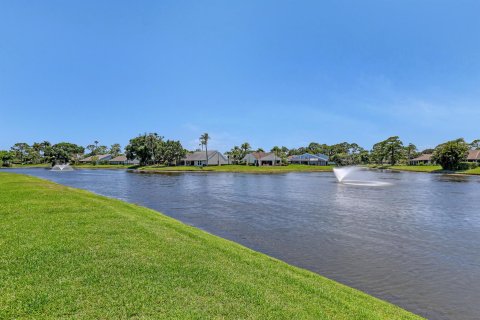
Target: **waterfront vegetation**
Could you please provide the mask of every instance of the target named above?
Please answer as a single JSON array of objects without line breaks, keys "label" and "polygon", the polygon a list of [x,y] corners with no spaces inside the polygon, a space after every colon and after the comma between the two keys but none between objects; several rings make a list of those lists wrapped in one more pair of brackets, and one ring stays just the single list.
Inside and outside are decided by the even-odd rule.
[{"label": "waterfront vegetation", "polygon": [[186,166],[149,166],[136,168],[140,171],[151,172],[173,172],[177,171],[198,172],[233,172],[256,173],[274,173],[297,172],[319,172],[332,171],[333,166],[320,166],[302,165],[293,164],[284,166],[280,165],[276,166],[258,166],[236,165],[208,166],[209,167]]},{"label": "waterfront vegetation", "polygon": [[389,165],[371,165],[367,166],[370,168],[381,169],[385,169],[402,171],[423,172],[430,173],[435,172],[439,172],[443,171],[441,166],[433,165],[397,165],[393,166]]},{"label": "waterfront vegetation", "polygon": [[480,167],[472,169],[462,170],[443,170],[441,166],[437,165],[397,165],[393,166],[387,165],[370,165],[366,167],[377,169],[384,169],[400,171],[420,172],[431,173],[457,174],[480,175]]},{"label": "waterfront vegetation", "polygon": [[[331,167],[322,168],[313,166],[309,168],[302,166],[289,165],[289,157],[299,155],[321,155],[330,162],[339,166],[358,165],[365,165],[375,167],[391,166],[398,170],[426,172],[435,172],[437,168],[411,166],[408,164],[419,163],[411,160],[421,155],[431,155],[432,162],[441,165],[443,169],[458,173],[475,174],[479,170],[474,170],[478,164],[474,162],[480,159],[467,159],[469,151],[480,150],[480,140],[476,139],[469,144],[462,138],[439,144],[436,148],[419,151],[415,145],[411,143],[405,146],[398,136],[390,137],[373,145],[372,151],[367,150],[355,143],[344,142],[330,145],[313,142],[304,147],[292,148],[274,146],[270,151],[279,159],[282,166],[263,167],[257,168],[236,166],[229,166],[216,168],[208,166],[208,142],[211,138],[208,133],[202,134],[199,139],[202,150],[205,149],[205,159],[197,159],[206,164],[207,168],[191,167],[182,168],[178,166],[190,151],[184,149],[180,141],[172,140],[164,140],[164,137],[156,133],[146,133],[131,139],[125,149],[125,157],[130,160],[136,160],[143,171],[191,171],[274,172],[303,171],[330,171]],[[21,165],[36,166],[46,166],[58,163],[69,163],[79,168],[103,168],[107,169],[120,168],[134,168],[134,166],[122,165],[109,165],[109,160],[99,161],[97,156],[104,154],[110,155],[109,159],[121,154],[121,147],[119,143],[114,144],[109,148],[96,141],[85,148],[76,144],[64,142],[52,145],[48,140],[30,145],[22,142],[14,144],[9,150],[0,150],[0,165],[9,167]],[[245,165],[245,156],[255,151],[249,143],[245,142],[239,146],[235,146],[229,151],[225,152],[228,162],[235,165]],[[80,160],[90,157],[87,162],[80,164]],[[256,152],[264,152],[263,148],[257,148]],[[119,163],[115,159],[113,163]]]},{"label": "waterfront vegetation", "polygon": [[64,186],[29,176],[0,172],[0,261],[2,265],[0,269],[0,319],[21,318],[27,319],[50,318],[114,319],[125,318],[211,318],[290,319],[294,318],[363,319],[414,319],[418,317],[398,307],[308,271],[298,268],[182,223],[149,209]]}]

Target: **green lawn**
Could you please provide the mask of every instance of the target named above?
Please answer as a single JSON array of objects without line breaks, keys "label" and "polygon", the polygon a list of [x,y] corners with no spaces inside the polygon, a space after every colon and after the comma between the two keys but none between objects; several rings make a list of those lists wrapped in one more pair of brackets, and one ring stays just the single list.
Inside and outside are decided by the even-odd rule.
[{"label": "green lawn", "polygon": [[385,165],[370,165],[369,168],[386,169],[402,171],[422,172],[431,173],[442,173],[459,174],[480,175],[480,167],[478,168],[468,170],[450,171],[443,171],[441,166],[433,165],[416,166],[398,165],[393,166]]},{"label": "green lawn", "polygon": [[47,168],[51,167],[51,164],[49,163],[47,164],[14,164],[10,167],[6,167],[9,168]]},{"label": "green lawn", "polygon": [[299,165],[277,166],[259,166],[233,165],[224,165],[222,166],[210,166],[206,167],[186,166],[173,166],[169,167],[163,166],[150,166],[137,168],[141,171],[156,172],[182,171],[205,172],[232,172],[255,173],[273,173],[296,172],[319,172],[332,171],[332,166],[319,166]]},{"label": "green lawn", "polygon": [[480,167],[477,167],[477,168],[464,171],[460,171],[457,173],[464,173],[474,175],[480,175]]},{"label": "green lawn", "polygon": [[[88,164],[80,164],[76,165],[72,165],[72,167],[82,169],[124,169],[135,168],[138,166],[128,165],[120,165],[100,164],[96,165]],[[49,163],[47,164],[23,164],[25,165],[17,164],[14,165],[10,168],[44,168],[49,168],[53,166]]]},{"label": "green lawn", "polygon": [[70,318],[83,319],[163,318],[296,319],[302,318],[319,319],[414,319],[419,318],[397,307],[303,269],[297,268],[239,245],[186,225],[152,210],[28,176],[0,172],[0,319],[46,319]]},{"label": "green lawn", "polygon": [[413,166],[403,165],[398,165],[394,166],[386,165],[370,165],[369,167],[373,168],[382,169],[387,169],[403,171],[422,172],[437,172],[442,170],[441,166],[431,165],[417,166],[411,165]]}]

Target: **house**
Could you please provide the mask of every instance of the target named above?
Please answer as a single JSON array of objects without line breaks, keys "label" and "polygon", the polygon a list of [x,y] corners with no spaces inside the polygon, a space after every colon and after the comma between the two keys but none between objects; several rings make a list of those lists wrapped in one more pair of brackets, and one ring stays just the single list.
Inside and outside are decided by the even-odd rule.
[{"label": "house", "polygon": [[242,159],[242,162],[246,163],[248,165],[253,165],[258,166],[259,164],[260,159],[266,156],[268,154],[265,152],[252,152],[248,154]]},{"label": "house", "polygon": [[[207,165],[206,156],[206,151],[195,151],[197,152],[188,153],[185,158],[180,160],[179,165],[190,166],[203,166]],[[217,151],[213,150],[214,151],[208,151],[208,165],[223,165],[228,164],[228,159],[224,155]]]},{"label": "house", "polygon": [[90,163],[94,161],[98,164],[98,163],[107,162],[112,159],[112,155],[108,154],[103,154],[105,155],[100,155],[90,156],[79,161],[81,164]]},{"label": "house", "polygon": [[428,164],[432,164],[432,154],[422,154],[420,156],[410,160],[410,165]]},{"label": "house", "polygon": [[322,154],[318,154],[314,155],[314,154],[305,153],[301,155],[296,155],[289,157],[289,163],[293,164],[297,164],[314,165],[327,166],[329,161],[329,160],[328,156]]},{"label": "house", "polygon": [[274,165],[280,165],[282,164],[282,160],[281,157],[272,152],[268,153],[267,152],[264,156],[259,159],[259,164],[260,166],[265,165],[269,165],[267,166]]},{"label": "house", "polygon": [[468,153],[467,158],[467,162],[475,162],[480,163],[480,150],[470,150]]},{"label": "house", "polygon": [[248,154],[241,160],[247,164],[258,166],[267,165],[281,165],[282,161],[281,157],[276,155],[272,152],[267,153],[265,152],[253,152]]},{"label": "house", "polygon": [[127,157],[123,155],[121,155],[109,160],[109,164],[116,165],[139,165],[140,163],[141,162],[137,159],[131,160],[127,159]]}]

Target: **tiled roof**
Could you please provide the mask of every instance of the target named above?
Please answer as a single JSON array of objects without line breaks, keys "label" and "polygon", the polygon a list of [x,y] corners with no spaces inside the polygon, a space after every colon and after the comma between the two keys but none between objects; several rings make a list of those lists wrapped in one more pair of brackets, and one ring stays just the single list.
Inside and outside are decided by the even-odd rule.
[{"label": "tiled roof", "polygon": [[127,157],[123,155],[119,155],[121,156],[118,156],[108,161],[116,162],[120,162],[124,161],[123,162],[127,161]]},{"label": "tiled roof", "polygon": [[[206,159],[206,152],[204,151],[195,151],[197,152],[189,153],[181,160],[188,161],[205,161]],[[213,151],[208,151],[208,158],[210,159],[215,156],[218,152],[219,151],[211,150]],[[224,156],[220,154],[220,156],[221,156],[223,157]]]},{"label": "tiled roof", "polygon": [[480,160],[480,150],[470,150],[467,157],[467,160],[473,161],[476,160]]},{"label": "tiled roof", "polygon": [[259,159],[264,157],[269,153],[263,152],[253,152],[249,154],[251,155],[256,159],[258,160]]},{"label": "tiled roof", "polygon": [[412,161],[431,161],[432,155],[433,154],[422,154],[422,155],[418,157],[411,160]]}]

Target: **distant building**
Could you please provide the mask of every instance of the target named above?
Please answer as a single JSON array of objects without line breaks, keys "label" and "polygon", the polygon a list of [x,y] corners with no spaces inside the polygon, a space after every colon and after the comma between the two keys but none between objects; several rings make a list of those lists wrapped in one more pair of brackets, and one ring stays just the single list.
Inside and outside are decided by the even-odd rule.
[{"label": "distant building", "polygon": [[274,153],[272,152],[253,152],[248,154],[241,160],[247,164],[259,166],[264,166],[281,165],[282,163],[282,158]]},{"label": "distant building", "polygon": [[[188,166],[207,166],[206,156],[206,152],[202,151],[195,151],[197,152],[188,153],[185,157],[180,160],[179,165]],[[224,155],[217,151],[213,150],[208,152],[208,165],[223,165],[228,164],[228,159]]]},{"label": "distant building", "polygon": [[99,163],[103,162],[107,162],[112,159],[112,155],[108,154],[103,154],[105,155],[100,155],[90,156],[86,158],[80,160],[79,162],[84,164],[86,163],[90,163],[94,161],[98,164]]},{"label": "distant building", "polygon": [[[425,164],[433,164],[432,158],[432,154],[424,154],[416,158],[410,160],[410,164],[412,165]],[[475,162],[480,163],[480,150],[469,150],[467,156],[467,162]]]},{"label": "distant building", "polygon": [[470,150],[468,153],[467,157],[467,161],[470,162],[475,162],[480,163],[480,150]]},{"label": "distant building", "polygon": [[119,156],[118,156],[110,160],[109,159],[109,164],[116,165],[139,165],[140,163],[141,162],[137,159],[131,160],[127,159],[127,157],[123,155]]},{"label": "distant building", "polygon": [[432,154],[422,154],[420,156],[410,160],[410,164],[412,165],[427,164],[432,164]]},{"label": "distant building", "polygon": [[321,154],[317,154],[315,155],[313,154],[306,153],[301,155],[296,155],[289,157],[289,163],[294,164],[314,165],[327,166],[329,161],[329,160],[328,156]]},{"label": "distant building", "polygon": [[258,166],[260,163],[260,159],[266,156],[268,154],[265,152],[252,152],[248,154],[242,159],[242,163],[243,162],[249,165],[253,165]]}]

